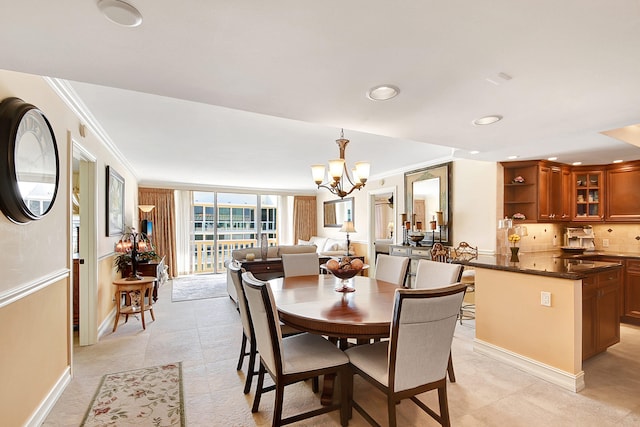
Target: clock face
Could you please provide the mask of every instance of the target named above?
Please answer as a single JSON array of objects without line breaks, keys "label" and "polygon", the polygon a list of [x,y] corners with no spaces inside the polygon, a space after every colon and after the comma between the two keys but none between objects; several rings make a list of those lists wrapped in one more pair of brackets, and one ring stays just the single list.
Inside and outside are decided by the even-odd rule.
[{"label": "clock face", "polygon": [[0,185],[0,206],[8,218],[15,222],[23,223],[39,219],[51,210],[56,196],[59,177],[59,160],[54,134],[44,114],[34,106],[16,98],[8,98],[0,103],[0,159],[6,166],[1,174],[3,181]]}]

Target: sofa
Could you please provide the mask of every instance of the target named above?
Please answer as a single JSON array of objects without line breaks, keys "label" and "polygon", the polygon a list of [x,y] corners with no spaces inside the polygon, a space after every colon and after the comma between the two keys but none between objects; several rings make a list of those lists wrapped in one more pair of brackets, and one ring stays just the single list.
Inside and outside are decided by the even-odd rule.
[{"label": "sofa", "polygon": [[[318,256],[344,256],[347,252],[347,243],[346,239],[337,239],[325,237],[313,236],[307,241],[303,240],[298,240],[298,246],[316,245]],[[349,247],[349,252],[354,253],[353,247]]]}]

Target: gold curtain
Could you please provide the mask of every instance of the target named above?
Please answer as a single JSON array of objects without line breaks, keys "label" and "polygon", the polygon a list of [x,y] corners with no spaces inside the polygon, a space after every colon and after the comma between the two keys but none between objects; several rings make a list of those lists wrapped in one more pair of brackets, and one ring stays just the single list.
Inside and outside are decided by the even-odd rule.
[{"label": "gold curtain", "polygon": [[317,235],[317,205],[315,196],[295,196],[294,199],[293,218],[294,224],[294,245],[300,239],[305,240],[309,240],[311,236]]},{"label": "gold curtain", "polygon": [[175,216],[175,207],[174,190],[166,189],[144,188],[139,187],[138,192],[138,197],[139,205],[154,205],[155,207],[150,213],[140,212],[140,220],[146,219],[152,221],[153,225],[152,234],[152,242],[156,251],[160,257],[165,257],[165,264],[169,267],[168,271],[169,277],[173,277],[177,270],[175,234],[176,233]]}]

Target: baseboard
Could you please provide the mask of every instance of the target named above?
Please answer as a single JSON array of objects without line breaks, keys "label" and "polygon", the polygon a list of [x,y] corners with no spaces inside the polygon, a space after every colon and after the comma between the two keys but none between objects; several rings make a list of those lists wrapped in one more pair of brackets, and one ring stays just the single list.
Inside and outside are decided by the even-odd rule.
[{"label": "baseboard", "polygon": [[60,397],[71,380],[71,372],[70,367],[67,367],[54,386],[46,397],[39,406],[25,425],[31,427],[37,427],[42,425],[57,401]]},{"label": "baseboard", "polygon": [[116,308],[114,307],[109,314],[103,321],[100,325],[97,332],[98,332],[98,341],[106,334],[113,330],[113,326],[116,314]]},{"label": "baseboard", "polygon": [[474,351],[492,358],[506,363],[530,374],[573,392],[579,392],[585,388],[584,375],[584,371],[581,371],[577,374],[572,374],[523,356],[505,349],[483,341],[476,338],[474,341]]}]

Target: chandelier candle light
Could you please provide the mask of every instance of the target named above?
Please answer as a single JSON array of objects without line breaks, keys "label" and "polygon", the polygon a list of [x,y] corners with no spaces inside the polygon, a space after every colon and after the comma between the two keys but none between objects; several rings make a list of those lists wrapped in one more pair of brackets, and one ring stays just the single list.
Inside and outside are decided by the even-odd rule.
[{"label": "chandelier candle light", "polygon": [[[359,190],[364,187],[369,176],[370,170],[370,163],[361,161],[355,163],[355,169],[352,170],[353,180],[349,174],[345,160],[345,150],[349,140],[344,138],[344,133],[342,128],[340,138],[335,141],[339,147],[340,155],[339,159],[334,159],[329,161],[329,173],[331,180],[323,184],[325,177],[325,165],[312,165],[312,173],[314,181],[319,188],[323,187],[342,199],[357,189]],[[351,186],[350,190],[346,188],[347,181]]]}]

